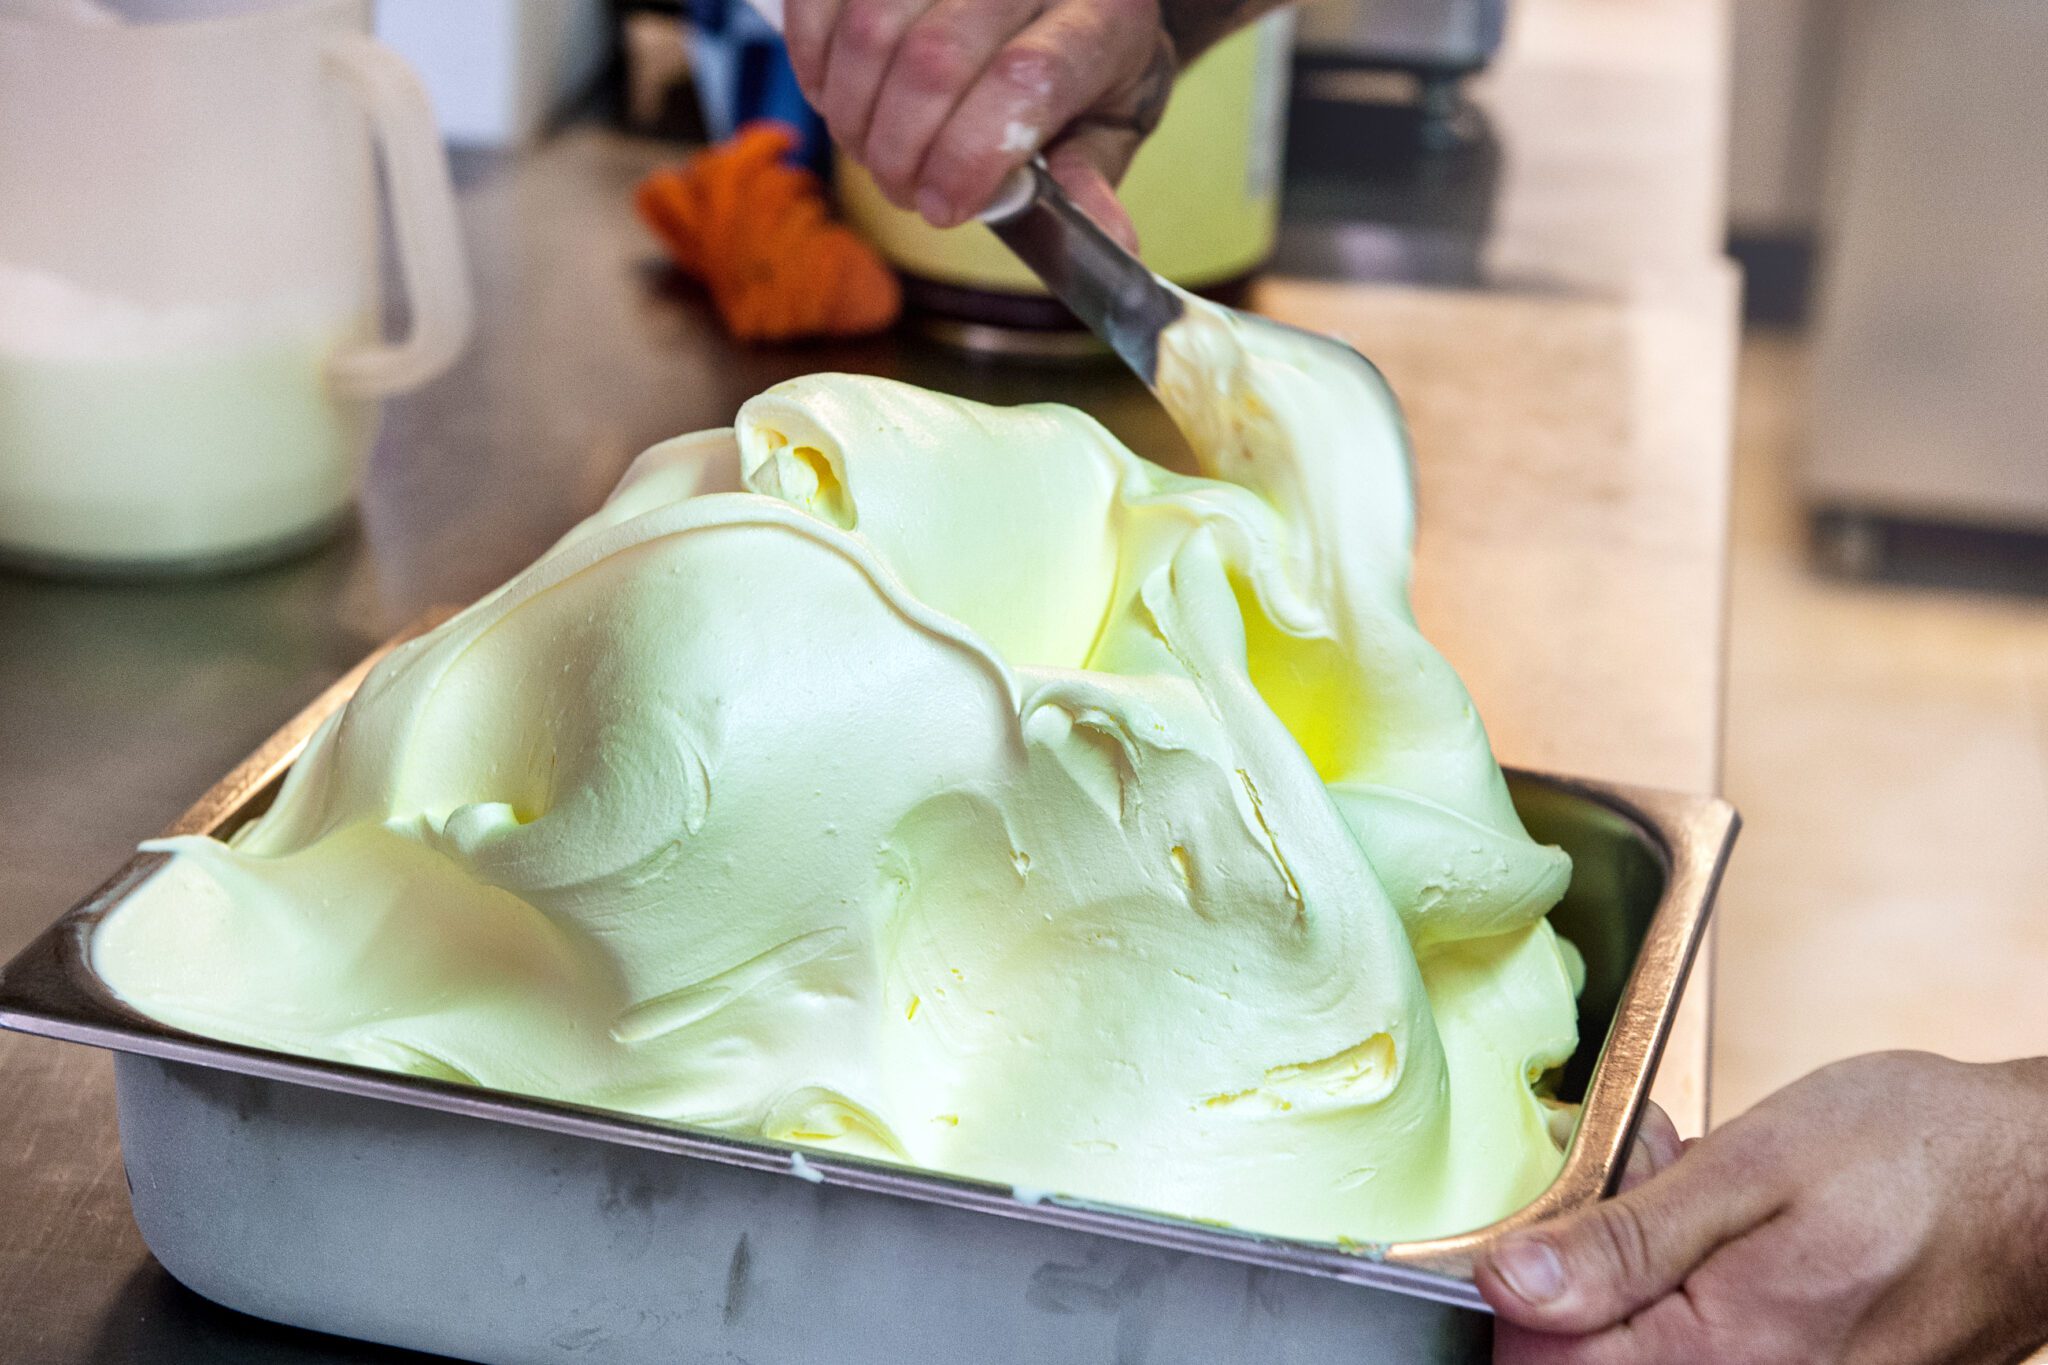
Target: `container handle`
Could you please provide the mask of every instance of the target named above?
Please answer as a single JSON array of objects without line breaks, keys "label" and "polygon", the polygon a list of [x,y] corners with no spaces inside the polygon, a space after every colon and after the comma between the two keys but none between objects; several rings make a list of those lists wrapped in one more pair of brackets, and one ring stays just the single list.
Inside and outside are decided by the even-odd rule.
[{"label": "container handle", "polygon": [[447,158],[426,92],[414,71],[398,54],[364,34],[346,34],[331,41],[325,51],[328,67],[359,100],[369,118],[372,136],[381,154],[394,231],[399,276],[411,309],[409,333],[396,341],[372,340],[343,348],[329,361],[330,382],[350,396],[369,398],[415,389],[439,375],[457,359],[472,334],[474,307]]}]

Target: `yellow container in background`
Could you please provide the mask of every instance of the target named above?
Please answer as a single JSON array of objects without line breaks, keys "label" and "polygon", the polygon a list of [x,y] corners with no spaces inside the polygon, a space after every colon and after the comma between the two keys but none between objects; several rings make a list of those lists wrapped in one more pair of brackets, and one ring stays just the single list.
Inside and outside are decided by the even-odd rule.
[{"label": "yellow container in background", "polygon": [[[1259,269],[1273,249],[1278,217],[1281,161],[1291,53],[1292,15],[1284,10],[1219,44],[1194,64],[1178,83],[1160,126],[1139,152],[1120,191],[1140,234],[1144,257],[1154,270],[1190,289],[1213,289],[1239,283]],[[986,228],[975,222],[944,231],[889,203],[866,172],[841,152],[836,164],[843,215],[909,278],[911,301],[933,306],[932,294],[943,295],[942,312],[972,312],[974,293],[1044,296],[1044,288]],[[943,287],[920,292],[920,281]]]}]

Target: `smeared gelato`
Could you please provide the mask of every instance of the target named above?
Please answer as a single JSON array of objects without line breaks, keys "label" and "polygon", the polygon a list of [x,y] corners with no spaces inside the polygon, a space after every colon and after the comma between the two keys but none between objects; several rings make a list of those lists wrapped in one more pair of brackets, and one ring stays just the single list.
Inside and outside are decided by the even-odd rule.
[{"label": "smeared gelato", "polygon": [[1178,476],[1137,457],[1085,415],[1057,405],[996,409],[876,379],[822,374],[777,386],[743,406],[735,429],[679,438],[645,453],[606,505],[506,586],[389,657],[313,740],[270,811],[231,840],[169,839],[170,861],[97,931],[93,961],[118,993],[157,1019],[216,1038],[523,1092],[1313,1239],[1403,1239],[1484,1225],[1533,1197],[1560,1165],[1533,1082],[1575,1046],[1573,960],[1543,918],[1568,881],[1569,861],[1522,830],[1467,692],[1415,627],[1406,602],[1413,513],[1402,425],[1379,375],[1293,333],[1193,303],[1162,356],[1162,389],[1208,477]]}]

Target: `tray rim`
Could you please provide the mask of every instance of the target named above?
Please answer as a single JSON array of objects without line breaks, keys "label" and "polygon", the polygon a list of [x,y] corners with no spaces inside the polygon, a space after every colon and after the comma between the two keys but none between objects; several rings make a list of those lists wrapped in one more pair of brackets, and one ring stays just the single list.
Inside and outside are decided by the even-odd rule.
[{"label": "tray rim", "polygon": [[[1265,1235],[1132,1208],[572,1104],[224,1042],[162,1024],[122,1003],[90,970],[86,944],[95,925],[166,860],[167,854],[138,852],[101,886],[68,910],[0,969],[0,1027],[47,1038],[746,1168],[1367,1286],[1481,1312],[1491,1312],[1471,1280],[1475,1258],[1507,1234],[1606,1197],[1616,1186],[1741,819],[1724,799],[1507,767],[1508,775],[1590,800],[1635,826],[1664,868],[1665,884],[1587,1084],[1583,1107],[1556,1177],[1533,1201],[1500,1221],[1463,1233],[1427,1240],[1330,1244]],[[455,614],[445,606],[425,613],[372,652],[277,730],[164,830],[162,837],[212,833],[235,819],[290,768],[321,724],[346,704],[372,669],[396,649]]]}]

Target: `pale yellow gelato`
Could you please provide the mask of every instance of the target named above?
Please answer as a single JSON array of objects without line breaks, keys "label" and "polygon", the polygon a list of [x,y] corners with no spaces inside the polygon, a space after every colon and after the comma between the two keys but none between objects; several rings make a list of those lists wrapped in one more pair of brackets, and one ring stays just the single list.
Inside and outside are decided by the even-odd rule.
[{"label": "pale yellow gelato", "polygon": [[1413,514],[1402,426],[1378,374],[1296,334],[1196,304],[1165,346],[1161,386],[1210,477],[1177,476],[1135,456],[1085,415],[1056,405],[995,409],[872,378],[824,374],[780,385],[745,405],[736,425],[650,449],[604,507],[494,595],[392,655],[314,739],[270,812],[231,841],[167,840],[173,858],[95,936],[94,965],[125,999],[165,1022],[222,1039],[557,1098],[1307,1238],[1393,1239],[1451,1232],[1493,1221],[1539,1192],[1560,1165],[1531,1082],[1574,1047],[1574,966],[1543,917],[1567,884],[1568,859],[1523,832],[1465,689],[1415,628],[1406,603]]}]

